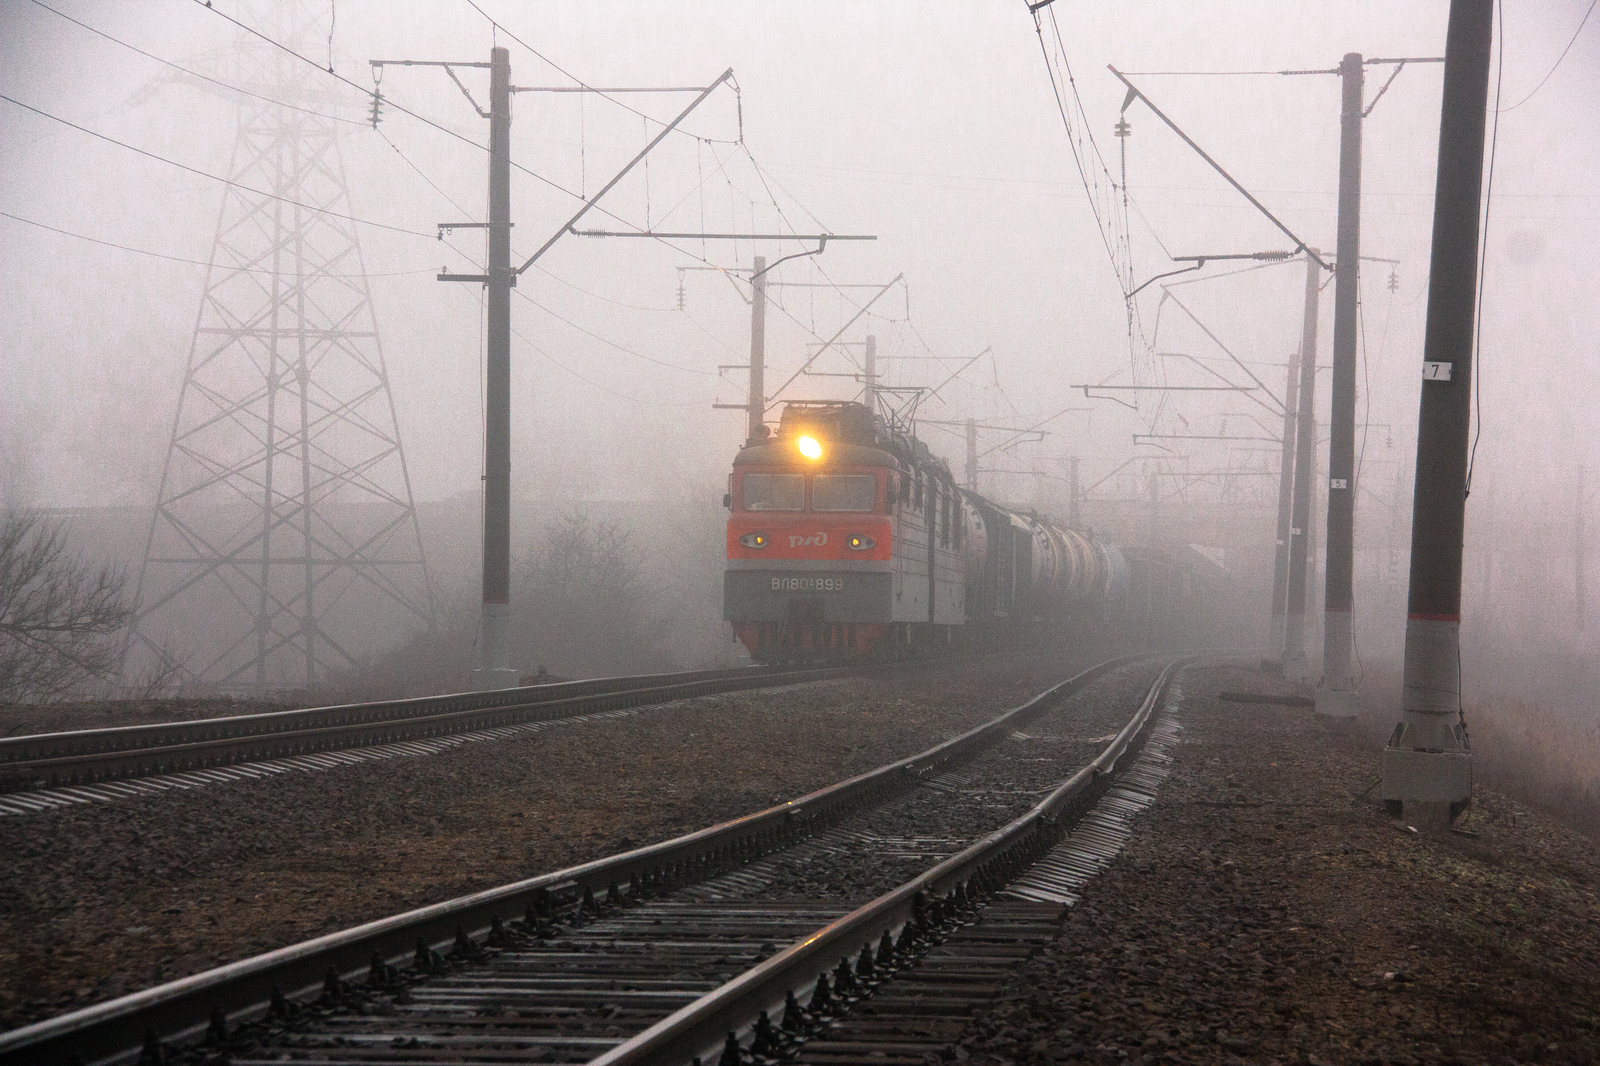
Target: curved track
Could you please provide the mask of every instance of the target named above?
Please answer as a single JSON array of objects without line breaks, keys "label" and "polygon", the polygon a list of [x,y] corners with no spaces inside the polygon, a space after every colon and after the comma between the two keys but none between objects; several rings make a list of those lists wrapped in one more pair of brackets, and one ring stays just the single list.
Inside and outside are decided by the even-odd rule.
[{"label": "curved track", "polygon": [[[902,795],[1008,738],[1030,739],[1020,730],[1130,663],[1126,658],[1102,664],[933,749],[768,810],[657,845],[404,914],[251,959],[0,1036],[0,1056],[28,1063],[128,1061],[160,1042],[206,1040],[191,1053],[198,1059],[226,1051],[234,1063],[288,1056],[326,1062],[431,1061],[513,1058],[683,1063],[716,1049],[728,1034],[755,1025],[750,1037],[764,1055],[798,1043],[806,1027],[836,1016],[888,970],[901,968],[962,924],[963,914],[1059,842],[1069,825],[1101,796],[1143,738],[1176,666],[1165,667],[1111,743],[1019,818],[985,831],[957,853],[846,915],[852,903],[715,902],[704,890],[668,896],[674,889],[738,877],[766,855],[819,839],[849,815]],[[787,1003],[785,1036],[762,1019]]]}]

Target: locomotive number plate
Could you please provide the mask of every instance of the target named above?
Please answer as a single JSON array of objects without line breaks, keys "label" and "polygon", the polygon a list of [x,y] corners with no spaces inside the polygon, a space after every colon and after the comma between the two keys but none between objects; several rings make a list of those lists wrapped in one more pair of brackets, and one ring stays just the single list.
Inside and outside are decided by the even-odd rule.
[{"label": "locomotive number plate", "polygon": [[820,577],[771,577],[771,590],[776,591],[819,592],[840,592],[844,590],[844,578],[840,576]]}]

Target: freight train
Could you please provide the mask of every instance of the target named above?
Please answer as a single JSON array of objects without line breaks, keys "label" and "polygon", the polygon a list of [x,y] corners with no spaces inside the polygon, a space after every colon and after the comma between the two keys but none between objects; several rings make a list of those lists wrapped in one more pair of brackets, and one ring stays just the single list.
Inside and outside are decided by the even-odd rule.
[{"label": "freight train", "polygon": [[723,615],[755,661],[819,658],[896,658],[959,645],[993,645],[1025,624],[1035,628],[1070,618],[1093,619],[1115,611],[1135,587],[1125,553],[1084,530],[1066,528],[1043,517],[1006,508],[956,484],[948,465],[914,437],[885,426],[867,406],[852,402],[792,402],[786,405],[775,433],[746,444],[735,458],[724,503],[728,510]]}]

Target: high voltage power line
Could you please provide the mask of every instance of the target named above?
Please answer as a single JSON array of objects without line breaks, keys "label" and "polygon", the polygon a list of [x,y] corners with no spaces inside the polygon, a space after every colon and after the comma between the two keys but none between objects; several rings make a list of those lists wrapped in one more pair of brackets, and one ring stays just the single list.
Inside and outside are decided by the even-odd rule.
[{"label": "high voltage power line", "polygon": [[112,43],[187,75],[228,90],[288,109],[335,121],[361,126],[366,124],[362,121],[328,114],[294,104],[268,98],[252,91],[178,64],[149,52],[62,12],[40,0],[31,0],[35,5]]},{"label": "high voltage power line", "polygon": [[4,94],[0,94],[0,100],[95,138],[196,175],[253,195],[259,195],[316,213],[398,233],[435,240],[435,235],[390,224],[362,218],[246,186],[229,178],[196,168],[151,151],[137,147],[28,104]]},{"label": "high voltage power line", "polygon": [[[253,194],[266,196],[311,211],[394,232],[437,240],[437,235],[340,212],[247,187],[222,176],[186,164],[117,139],[5,95],[0,99],[90,136],[207,179]],[[32,0],[37,6],[99,37],[171,69],[242,96],[328,120],[354,125],[367,124],[275,99],[171,61],[66,14],[39,0]],[[739,104],[739,139],[731,141],[702,137],[685,129],[677,131],[703,144],[737,144],[767,195],[769,204],[789,231],[798,235],[771,186],[779,184],[767,175],[743,139],[742,100]],[[205,4],[206,8],[246,33],[329,76],[366,97],[370,92],[355,82],[229,14]],[[196,265],[210,265],[203,262],[101,239],[6,212],[2,214],[16,221],[70,237],[147,256]],[[680,371],[707,373],[651,357],[593,332],[519,292],[538,308],[606,345],[649,362]],[[470,0],[469,4],[496,28],[532,54],[582,87],[592,87],[527,43]],[[488,147],[384,96],[391,109],[486,153]],[[379,134],[400,159],[449,204],[466,213],[460,204],[451,197],[387,135]],[[513,167],[549,187],[575,199],[583,199],[582,195],[515,161]],[[616,98],[608,92],[599,91],[609,102],[658,125],[666,124]],[[781,313],[808,334],[819,337],[814,328],[801,321],[782,301],[774,301]],[[658,241],[674,251],[706,264],[710,260],[668,240]],[[597,299],[619,302],[584,290],[541,266],[541,271],[557,281]],[[820,266],[817,271],[848,305],[860,309]],[[626,225],[626,219],[598,204],[596,210]],[[806,215],[816,221],[815,214],[785,190],[784,191]],[[427,271],[400,271],[367,275],[375,277],[408,275]],[[756,199],[739,191],[749,208],[758,205]],[[698,190],[698,185],[673,207],[674,211]],[[719,159],[719,168],[712,177],[725,171],[727,160]],[[465,254],[450,243],[457,254]]]}]

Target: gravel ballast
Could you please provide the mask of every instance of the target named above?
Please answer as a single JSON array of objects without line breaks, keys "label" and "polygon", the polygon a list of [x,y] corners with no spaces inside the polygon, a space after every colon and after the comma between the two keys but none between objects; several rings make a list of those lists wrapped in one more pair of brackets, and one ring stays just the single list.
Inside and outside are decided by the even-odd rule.
[{"label": "gravel ballast", "polygon": [[1161,663],[1142,662],[1113,671],[1016,729],[1004,739],[906,795],[857,814],[817,843],[793,848],[767,861],[774,868],[763,886],[731,896],[753,900],[866,904],[1025,813],[1068,777],[1093,760],[1132,717],[1161,668]]},{"label": "gravel ballast", "polygon": [[1219,701],[1219,691],[1290,694],[1286,684],[1245,670],[1192,668],[1183,674],[1182,737],[1173,771],[1114,866],[1090,883],[1056,942],[1023,968],[993,1005],[977,1014],[951,1058],[976,1064],[1129,1063],[1592,1063],[1600,1052],[1600,854],[1593,842],[1481,788],[1459,827],[1472,834],[1428,838],[1385,816],[1375,798],[1378,757],[1357,733],[1300,707]]},{"label": "gravel ballast", "polygon": [[[614,718],[556,726],[516,740],[466,745],[437,755],[370,762],[0,819],[0,851],[9,863],[0,884],[0,1029],[11,1028],[327,932],[662,839],[759,809],[915,752],[979,723],[1092,663],[1087,654],[967,661],[875,676],[683,701]],[[738,742],[712,751],[707,739],[727,735]]]}]

